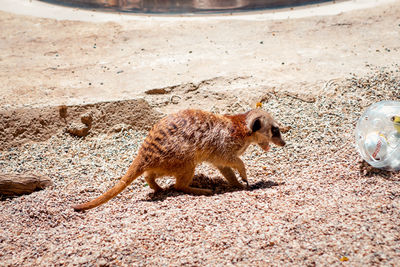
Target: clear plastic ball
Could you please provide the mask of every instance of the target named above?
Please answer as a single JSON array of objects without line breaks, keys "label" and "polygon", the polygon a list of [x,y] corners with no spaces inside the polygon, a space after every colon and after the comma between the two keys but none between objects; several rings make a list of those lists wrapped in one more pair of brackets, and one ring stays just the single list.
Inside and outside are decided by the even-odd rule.
[{"label": "clear plastic ball", "polygon": [[362,158],[375,168],[394,171],[395,170],[400,170],[400,102],[394,101],[381,101],[370,106],[359,119],[356,128],[356,146]]}]

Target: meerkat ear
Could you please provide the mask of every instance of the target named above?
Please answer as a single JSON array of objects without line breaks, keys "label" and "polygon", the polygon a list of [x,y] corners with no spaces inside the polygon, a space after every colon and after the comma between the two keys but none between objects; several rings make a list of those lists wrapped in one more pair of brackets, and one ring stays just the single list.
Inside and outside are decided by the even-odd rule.
[{"label": "meerkat ear", "polygon": [[261,129],[261,122],[260,118],[255,118],[253,122],[251,124],[251,128],[252,132],[255,132]]}]

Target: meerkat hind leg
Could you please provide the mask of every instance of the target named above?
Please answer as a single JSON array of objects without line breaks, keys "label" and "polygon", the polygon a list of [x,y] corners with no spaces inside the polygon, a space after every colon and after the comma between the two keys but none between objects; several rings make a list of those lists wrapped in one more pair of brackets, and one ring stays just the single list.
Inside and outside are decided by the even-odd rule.
[{"label": "meerkat hind leg", "polygon": [[197,195],[210,195],[212,194],[212,190],[192,187],[190,185],[192,181],[194,174],[194,167],[192,170],[176,175],[176,178],[175,189],[182,192]]},{"label": "meerkat hind leg", "polygon": [[245,187],[238,181],[236,176],[232,169],[230,167],[218,166],[217,167],[218,169],[221,173],[228,181],[232,186],[240,188],[241,188]]},{"label": "meerkat hind leg", "polygon": [[150,173],[146,173],[145,178],[146,181],[150,188],[154,190],[154,192],[159,192],[163,190],[163,188],[158,185],[155,180],[158,177],[157,174],[148,172]]}]

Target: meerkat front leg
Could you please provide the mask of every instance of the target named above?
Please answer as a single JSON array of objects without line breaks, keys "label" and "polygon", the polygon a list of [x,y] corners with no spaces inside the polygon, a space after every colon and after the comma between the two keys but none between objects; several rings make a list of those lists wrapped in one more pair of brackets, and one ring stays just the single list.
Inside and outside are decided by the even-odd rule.
[{"label": "meerkat front leg", "polygon": [[232,168],[236,169],[239,173],[243,181],[249,186],[248,179],[247,181],[247,176],[245,166],[243,162],[240,158],[236,157],[237,158],[233,158],[227,165]]},{"label": "meerkat front leg", "polygon": [[231,168],[229,167],[217,166],[218,169],[221,173],[228,181],[231,185],[235,187],[242,188],[244,187],[237,179],[235,174]]}]

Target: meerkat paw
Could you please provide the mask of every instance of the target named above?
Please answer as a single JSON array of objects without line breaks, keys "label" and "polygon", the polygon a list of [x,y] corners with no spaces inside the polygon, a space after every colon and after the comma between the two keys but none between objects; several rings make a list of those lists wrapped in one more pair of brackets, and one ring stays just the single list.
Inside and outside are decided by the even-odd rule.
[{"label": "meerkat paw", "polygon": [[244,189],[246,186],[241,183],[237,181],[237,182],[234,183],[230,182],[229,183],[231,187],[240,189]]}]

